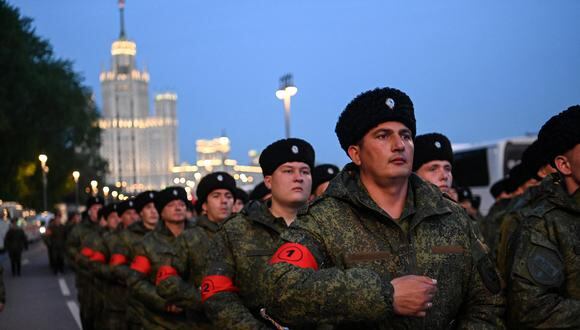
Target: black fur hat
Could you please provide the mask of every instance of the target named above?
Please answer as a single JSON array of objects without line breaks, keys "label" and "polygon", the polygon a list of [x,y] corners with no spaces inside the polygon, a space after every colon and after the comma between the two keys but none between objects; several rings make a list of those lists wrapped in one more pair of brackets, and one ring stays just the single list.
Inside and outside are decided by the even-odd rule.
[{"label": "black fur hat", "polygon": [[575,105],[549,119],[541,128],[538,139],[541,141],[543,151],[549,160],[550,164],[554,165],[553,163],[556,156],[561,155],[570,150],[580,143],[580,105]]},{"label": "black fur hat", "polygon": [[438,133],[430,133],[428,134],[420,135],[415,138],[414,143],[415,148],[414,153],[413,171],[416,171],[424,164],[434,160],[445,160],[453,164],[453,153],[450,141],[445,135]]},{"label": "black fur hat", "polygon": [[357,144],[369,130],[384,122],[393,121],[400,122],[412,131],[413,139],[416,134],[416,123],[413,104],[410,98],[402,91],[392,88],[379,88],[365,92],[357,96],[349,103],[341,114],[336,124],[335,131],[342,149],[347,152],[349,146]]},{"label": "black fur hat", "polygon": [[164,189],[159,192],[155,197],[155,205],[157,210],[160,215],[164,207],[169,203],[174,200],[181,200],[186,204],[188,200],[187,197],[187,193],[183,187],[177,186],[172,186]]},{"label": "black fur hat", "polygon": [[338,167],[332,164],[322,164],[315,167],[312,174],[312,192],[314,192],[319,185],[325,182],[329,181],[335,177],[340,171]]},{"label": "black fur hat", "polygon": [[130,210],[131,209],[135,209],[136,211],[135,200],[133,199],[129,199],[118,203],[117,210],[118,215],[120,216],[126,211]]},{"label": "black fur hat", "polygon": [[202,178],[199,183],[197,187],[196,193],[197,197],[197,202],[200,206],[205,203],[208,195],[213,191],[217,189],[226,189],[230,191],[234,196],[235,194],[236,185],[235,180],[232,176],[225,172],[215,172],[207,175]]},{"label": "black fur hat", "polygon": [[135,197],[135,208],[138,213],[140,213],[145,206],[149,203],[151,202],[155,202],[155,198],[158,193],[159,192],[155,191],[151,190],[152,191],[145,191],[139,194]]},{"label": "black fur hat", "polygon": [[307,141],[297,138],[289,138],[276,141],[265,148],[260,155],[259,162],[264,176],[270,175],[281,165],[288,162],[302,162],[307,164],[312,169],[314,168],[315,158],[315,153],[313,148]]},{"label": "black fur hat", "polygon": [[91,196],[87,199],[86,204],[86,208],[87,210],[91,208],[91,206],[96,204],[105,205],[104,199],[100,196]]}]

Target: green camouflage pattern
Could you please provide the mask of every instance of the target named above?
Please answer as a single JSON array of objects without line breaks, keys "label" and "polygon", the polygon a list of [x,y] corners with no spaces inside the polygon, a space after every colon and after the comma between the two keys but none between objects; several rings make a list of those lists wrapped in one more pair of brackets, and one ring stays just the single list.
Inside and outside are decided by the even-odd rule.
[{"label": "green camouflage pattern", "polygon": [[482,233],[485,239],[486,243],[495,256],[498,243],[500,223],[501,218],[505,211],[511,200],[506,198],[498,200],[492,205],[487,214],[483,219],[482,228]]},{"label": "green camouflage pattern", "polygon": [[509,251],[513,249],[513,235],[524,217],[526,217],[527,213],[534,208],[536,204],[549,195],[553,185],[553,181],[557,179],[553,174],[545,178],[539,185],[528,188],[523,194],[514,198],[500,218],[500,223],[496,256],[496,265],[504,281],[507,281],[509,270],[511,263],[509,256]]},{"label": "green camouflage pattern", "polygon": [[[127,264],[112,266],[111,269],[113,277],[120,283],[127,285],[127,281],[130,273],[130,264],[135,255],[136,246],[150,230],[145,227],[141,221],[139,221],[132,224],[120,232],[113,246],[111,254],[119,254],[125,256],[127,260]],[[127,290],[128,292],[126,312],[126,321],[135,327],[139,326],[147,311],[144,305],[132,294],[130,290]]]},{"label": "green camouflage pattern", "polygon": [[558,180],[548,180],[551,185],[550,194],[536,205],[524,219],[515,235],[519,236],[518,243],[515,247],[513,264],[508,285],[508,322],[515,329],[532,328],[555,329],[580,329],[580,189],[570,196]]},{"label": "green camouflage pattern", "polygon": [[[90,303],[89,313],[93,316],[94,329],[103,329],[106,322],[104,313],[106,301],[106,289],[107,285],[106,281],[108,274],[108,269],[106,263],[95,262],[84,256],[82,256],[78,259],[78,263],[84,268],[88,270],[90,277],[87,287]],[[104,236],[109,235],[109,231],[107,229],[99,228],[100,229],[87,235],[83,241],[82,247],[86,247],[104,254],[106,260],[108,260],[108,251],[104,242]]]},{"label": "green camouflage pattern", "polygon": [[[145,329],[184,329],[191,328],[192,324],[187,319],[185,312],[177,313],[167,312],[166,307],[171,303],[158,294],[156,289],[155,282],[159,267],[164,266],[172,265],[176,268],[178,272],[183,272],[185,266],[180,264],[178,250],[177,239],[165,225],[161,219],[154,230],[144,236],[142,242],[134,245],[135,251],[135,256],[144,256],[149,260],[151,267],[151,271],[147,274],[143,274],[136,271],[131,271],[128,280],[128,284],[132,293],[135,298],[143,303],[147,310],[144,316],[141,320],[142,324]],[[185,225],[186,230],[194,225],[186,221]]]},{"label": "green camouflage pattern", "polygon": [[217,247],[211,251],[210,256],[208,275],[224,275],[232,278],[239,292],[218,292],[205,301],[204,306],[207,315],[212,321],[216,329],[268,329],[273,327],[259,315],[260,308],[264,307],[267,300],[265,283],[259,281],[258,277],[271,257],[279,242],[279,236],[287,227],[284,218],[276,218],[270,213],[268,204],[255,201],[251,201],[241,212],[225,220],[214,239]]},{"label": "green camouflage pattern", "polygon": [[[334,324],[337,329],[363,328],[368,329],[504,329],[502,317],[505,308],[498,275],[487,253],[485,245],[478,239],[470,219],[459,205],[443,196],[439,190],[413,174],[409,179],[409,188],[405,208],[397,223],[372,200],[360,180],[357,166],[349,164],[330,184],[325,194],[311,205],[281,236],[284,241],[303,244],[313,255],[320,269],[300,268],[288,263],[277,263],[266,267],[263,279],[268,288],[270,314],[282,323],[291,327],[308,322]],[[394,278],[410,274],[427,276],[438,280],[438,291],[425,318],[397,316],[393,310],[393,288],[390,282]]]}]

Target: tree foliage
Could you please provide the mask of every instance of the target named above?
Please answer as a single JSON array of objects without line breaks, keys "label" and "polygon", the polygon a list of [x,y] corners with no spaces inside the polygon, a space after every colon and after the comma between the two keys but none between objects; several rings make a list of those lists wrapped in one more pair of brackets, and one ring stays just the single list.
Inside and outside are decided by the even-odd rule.
[{"label": "tree foliage", "polygon": [[98,114],[90,89],[82,85],[82,78],[73,71],[71,62],[56,57],[49,42],[37,36],[30,19],[21,16],[17,9],[0,0],[0,200],[15,200],[37,209],[42,209],[42,173],[38,156],[45,153],[48,157],[48,198],[49,206],[60,201],[67,197],[74,196],[75,185],[72,176],[74,169],[81,172],[80,188],[86,186],[91,179],[98,179],[103,176],[107,163],[99,156],[100,138],[100,130],[96,125]]}]

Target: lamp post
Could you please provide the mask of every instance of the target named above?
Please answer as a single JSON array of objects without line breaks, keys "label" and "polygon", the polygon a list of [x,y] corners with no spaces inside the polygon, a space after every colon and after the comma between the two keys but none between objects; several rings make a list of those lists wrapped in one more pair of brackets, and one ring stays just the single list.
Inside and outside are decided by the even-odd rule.
[{"label": "lamp post", "polygon": [[102,188],[105,200],[106,201],[108,202],[108,197],[110,189],[108,186],[105,186]]},{"label": "lamp post", "polygon": [[38,158],[41,163],[42,176],[43,192],[43,210],[46,211],[47,209],[47,174],[49,169],[47,165],[46,165],[48,158],[45,154],[40,154]]},{"label": "lamp post", "polygon": [[73,171],[72,174],[75,184],[75,200],[77,211],[79,207],[79,186],[78,181],[80,176],[80,172],[78,171]]},{"label": "lamp post", "polygon": [[98,188],[97,190],[98,184],[99,183],[95,180],[91,180],[90,184],[92,189],[92,192],[94,196],[98,194]]},{"label": "lamp post", "polygon": [[293,83],[293,78],[292,74],[286,74],[280,78],[280,86],[276,93],[276,97],[281,100],[283,100],[284,105],[285,121],[285,128],[286,138],[290,138],[290,105],[292,96],[296,95],[297,91],[297,87]]}]

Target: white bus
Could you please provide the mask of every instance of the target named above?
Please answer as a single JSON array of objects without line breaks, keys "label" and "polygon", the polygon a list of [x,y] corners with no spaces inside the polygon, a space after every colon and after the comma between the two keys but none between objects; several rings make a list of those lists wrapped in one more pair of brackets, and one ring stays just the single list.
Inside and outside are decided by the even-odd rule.
[{"label": "white bus", "polygon": [[519,137],[507,138],[485,143],[471,144],[457,144],[452,146],[454,155],[453,174],[453,180],[456,185],[470,187],[474,195],[481,195],[481,200],[480,212],[485,215],[488,211],[494,200],[489,191],[491,185],[508,174],[509,170],[520,162],[524,151],[536,138],[536,136],[521,136]]}]

